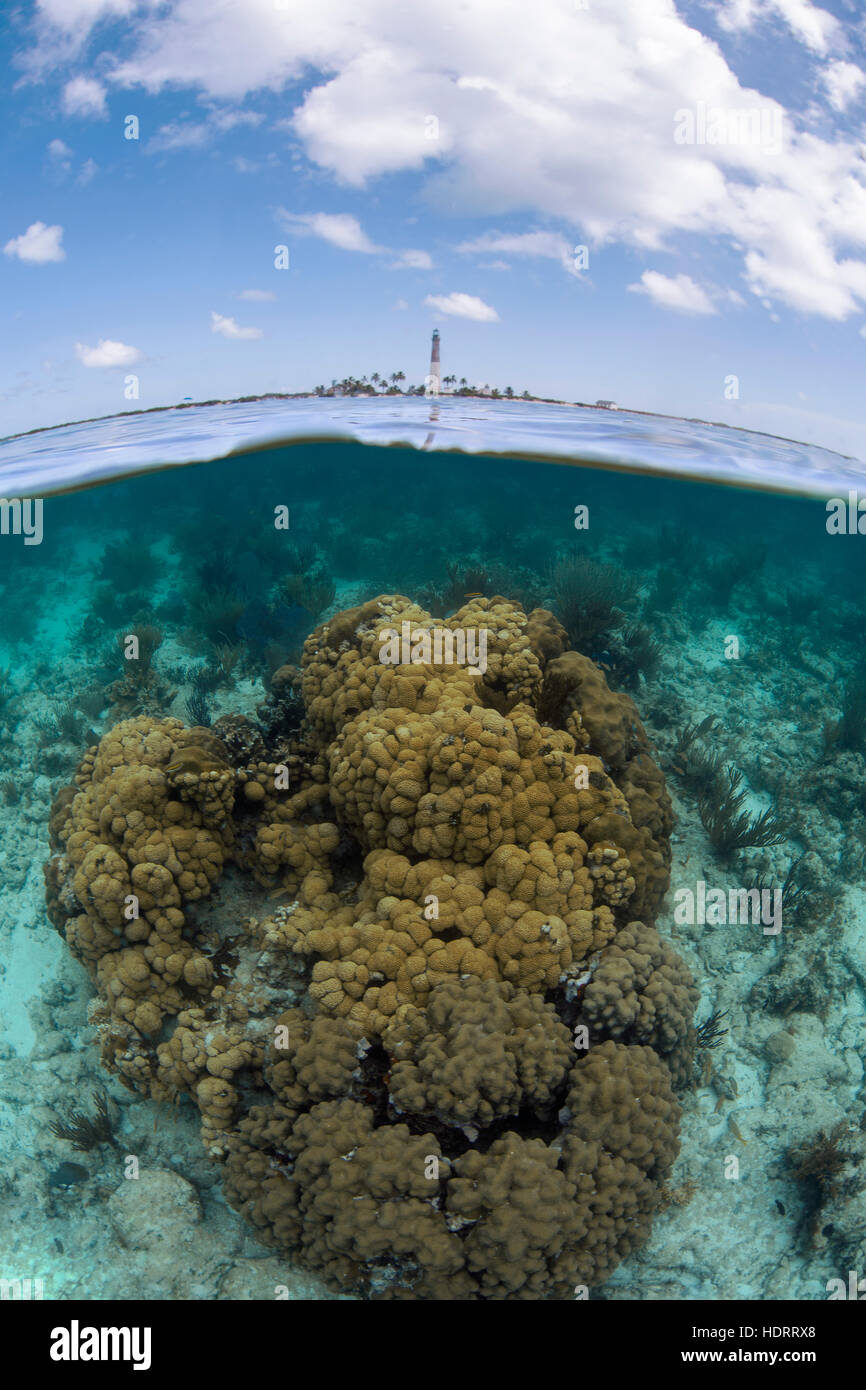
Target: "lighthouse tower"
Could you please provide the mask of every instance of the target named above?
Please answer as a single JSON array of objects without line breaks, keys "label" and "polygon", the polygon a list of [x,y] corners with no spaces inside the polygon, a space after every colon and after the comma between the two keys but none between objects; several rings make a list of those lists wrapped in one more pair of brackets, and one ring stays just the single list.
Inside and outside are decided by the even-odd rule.
[{"label": "lighthouse tower", "polygon": [[432,337],[431,359],[426,394],[438,396],[440,394],[441,380],[440,353],[440,336],[438,330],[434,330]]}]

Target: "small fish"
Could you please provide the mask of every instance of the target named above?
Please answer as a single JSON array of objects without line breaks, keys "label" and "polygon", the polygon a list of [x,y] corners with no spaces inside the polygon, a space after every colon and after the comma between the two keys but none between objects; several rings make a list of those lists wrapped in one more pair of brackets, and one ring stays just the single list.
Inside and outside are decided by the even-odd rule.
[{"label": "small fish", "polygon": [[745,1145],[748,1143],[741,1133],[735,1121],[732,1116],[729,1116],[729,1128],[734,1137]]},{"label": "small fish", "polygon": [[78,1183],[85,1181],[90,1175],[88,1169],[82,1165],[77,1163],[67,1161],[62,1163],[48,1176],[48,1186],[66,1189]]},{"label": "small fish", "polygon": [[220,758],[212,756],[203,748],[197,745],[191,744],[176,750],[172,759],[166,766],[165,771],[171,774],[181,774],[188,773],[199,774],[210,771],[216,771],[229,770],[228,765]]}]

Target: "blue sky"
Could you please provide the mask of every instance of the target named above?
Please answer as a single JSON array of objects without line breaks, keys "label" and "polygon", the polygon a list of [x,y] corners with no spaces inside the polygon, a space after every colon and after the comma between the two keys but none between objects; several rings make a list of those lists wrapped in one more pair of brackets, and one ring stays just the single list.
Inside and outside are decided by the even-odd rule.
[{"label": "blue sky", "polygon": [[[383,0],[27,0],[1,18],[3,199],[0,205],[0,433],[174,401],[304,389],[350,374],[405,372],[409,381],[423,381],[431,329],[442,333],[443,371],[500,387],[725,421],[804,439],[866,458],[866,21],[859,3],[800,0],[533,0],[441,0],[430,8]],[[289,248],[289,269],[274,267],[279,245]]]}]

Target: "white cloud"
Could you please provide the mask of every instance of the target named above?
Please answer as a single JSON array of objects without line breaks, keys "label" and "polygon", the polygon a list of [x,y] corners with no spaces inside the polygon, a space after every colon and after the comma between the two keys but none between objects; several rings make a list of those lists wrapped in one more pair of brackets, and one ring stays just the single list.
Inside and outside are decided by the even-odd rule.
[{"label": "white cloud", "polygon": [[82,165],[76,179],[76,183],[81,186],[85,186],[90,183],[98,171],[99,167],[92,158],[88,158]]},{"label": "white cloud", "polygon": [[[676,237],[688,236],[691,248],[735,249],[747,289],[793,308],[833,319],[857,313],[866,303],[866,174],[856,133],[792,119],[782,148],[740,137],[721,144],[678,144],[673,137],[676,112],[706,106],[731,114],[759,108],[769,116],[785,114],[780,104],[741,83],[717,43],[689,23],[673,0],[608,0],[581,10],[563,0],[497,0],[495,11],[460,0],[438,0],[436,28],[419,28],[414,10],[399,0],[323,0],[282,10],[268,0],[205,7],[197,0],[137,5],[126,29],[123,60],[106,69],[108,82],[153,93],[177,87],[194,92],[206,102],[241,103],[254,94],[286,93],[286,121],[294,144],[337,183],[363,189],[383,174],[416,170],[424,179],[423,196],[448,215],[531,218],[594,250],[614,242],[647,250],[672,249]],[[716,12],[728,31],[745,31],[767,22],[784,26],[803,46],[806,63],[832,63],[844,51],[845,31],[838,20],[810,0],[719,0]],[[314,214],[293,224],[351,251],[377,251],[353,217]],[[120,6],[95,0],[41,0],[43,22],[54,14],[57,34],[96,20]],[[829,66],[832,93],[842,102],[854,77]],[[563,255],[539,244],[513,254]]]},{"label": "white cloud", "polygon": [[73,151],[68,147],[62,139],[56,138],[49,142],[47,148],[49,156],[54,160],[60,162],[68,162],[73,155]]},{"label": "white cloud", "polygon": [[821,80],[826,90],[829,103],[835,111],[843,112],[859,95],[866,81],[866,76],[857,65],[844,61],[835,61],[827,65],[821,73]]},{"label": "white cloud", "polygon": [[[536,231],[528,233],[504,235],[493,232],[485,234],[473,240],[461,243],[455,249],[462,253],[486,253],[497,252],[516,255],[548,258],[559,262],[569,273],[578,275],[574,258],[575,246],[560,234],[544,231]],[[498,268],[503,268],[500,261]]]},{"label": "white cloud", "polygon": [[256,302],[271,302],[277,298],[273,292],[256,289],[247,289],[240,292],[238,296],[241,300]]},{"label": "white cloud", "polygon": [[373,254],[386,249],[375,244],[369,239],[354,216],[347,214],[330,214],[324,213],[294,214],[280,208],[279,216],[286,230],[293,230],[303,235],[314,235],[344,250]]},{"label": "white cloud", "polygon": [[75,351],[79,361],[87,368],[96,368],[124,367],[135,364],[142,358],[141,352],[136,348],[118,341],[104,339],[100,339],[95,347],[89,347],[79,342],[75,343]]},{"label": "white cloud", "polygon": [[209,118],[212,125],[221,132],[226,132],[239,127],[255,127],[261,124],[264,118],[260,113],[252,111],[238,110],[213,111]]},{"label": "white cloud", "polygon": [[392,269],[415,269],[428,270],[433,268],[433,261],[427,251],[414,249],[408,249],[399,253],[398,260],[391,264]]},{"label": "white cloud", "polygon": [[399,298],[394,302],[393,309],[401,311],[405,311],[409,309],[409,304],[404,298]]},{"label": "white cloud", "polygon": [[242,327],[238,325],[234,318],[211,312],[211,331],[228,339],[239,340],[261,339],[263,331],[255,327]]},{"label": "white cloud", "polygon": [[645,294],[656,303],[664,307],[682,312],[696,314],[712,314],[716,311],[707,293],[690,277],[684,274],[673,277],[668,277],[658,272],[647,270],[642,274],[640,282],[627,287],[632,291]]},{"label": "white cloud", "polygon": [[135,7],[137,0],[37,0],[37,9],[41,18],[60,29],[69,33],[77,30],[85,31],[104,17],[129,15]]},{"label": "white cloud", "polygon": [[79,76],[66,83],[62,96],[62,106],[67,115],[74,116],[103,118],[107,115],[106,94],[105,88],[96,80],[83,76]]},{"label": "white cloud", "polygon": [[23,261],[35,263],[57,262],[65,260],[66,253],[61,245],[63,229],[60,225],[48,226],[40,220],[29,226],[26,232],[6,243],[3,249],[6,255],[14,256]]},{"label": "white cloud", "polygon": [[759,20],[777,19],[786,24],[792,34],[810,50],[816,54],[825,55],[830,47],[840,40],[841,28],[839,21],[827,11],[813,4],[811,0],[723,0],[718,17],[722,27],[731,31],[751,30]]},{"label": "white cloud", "polygon": [[[166,151],[177,149],[199,148],[207,144],[218,134],[224,134],[238,127],[258,126],[264,118],[256,112],[232,110],[215,110],[210,112],[205,120],[197,122],[188,121],[170,122],[160,127],[156,133],[147,143],[146,149],[150,152]],[[243,156],[234,163],[243,163]]]},{"label": "white cloud", "polygon": [[[349,214],[332,214],[326,213],[294,214],[282,208],[278,210],[278,217],[285,230],[303,235],[314,235],[343,250],[367,254],[389,253],[388,247],[374,243],[364,231],[357,218]],[[394,253],[399,258],[390,264],[392,269],[433,269],[433,262],[428,252],[418,249],[408,249]]]},{"label": "white cloud", "polygon": [[446,296],[426,296],[424,303],[438,312],[450,316],[462,317],[481,322],[498,322],[499,317],[496,311],[479,298],[462,292],[453,292]]},{"label": "white cloud", "polygon": [[199,148],[206,144],[213,134],[205,122],[200,123],[168,123],[160,127],[147,143],[146,148],[148,152],[155,152],[179,149]]}]

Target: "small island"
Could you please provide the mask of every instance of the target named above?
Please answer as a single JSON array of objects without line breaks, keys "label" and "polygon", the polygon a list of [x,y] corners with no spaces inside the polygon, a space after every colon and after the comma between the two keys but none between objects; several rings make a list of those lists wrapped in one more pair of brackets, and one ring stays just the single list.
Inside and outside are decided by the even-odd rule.
[{"label": "small island", "polygon": [[526,390],[517,393],[510,385],[501,390],[497,387],[471,385],[465,377],[458,378],[454,375],[444,376],[440,390],[430,389],[426,384],[402,386],[407,379],[401,370],[385,376],[375,372],[369,377],[346,377],[339,381],[333,378],[329,386],[319,385],[314,388],[313,394],[318,397],[363,396],[416,396],[449,395],[464,397],[482,397],[495,399],[538,400],[546,399],[533,396]]}]

